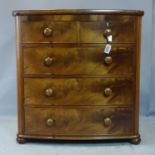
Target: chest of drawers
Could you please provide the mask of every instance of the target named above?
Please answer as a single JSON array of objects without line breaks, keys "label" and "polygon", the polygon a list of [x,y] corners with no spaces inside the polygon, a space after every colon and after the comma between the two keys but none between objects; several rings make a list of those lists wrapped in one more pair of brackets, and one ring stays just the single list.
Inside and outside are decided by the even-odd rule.
[{"label": "chest of drawers", "polygon": [[17,43],[18,100],[18,128],[17,141],[22,144],[28,139],[75,140],[95,140],[124,139],[129,140],[137,145],[140,141],[138,122],[139,108],[139,80],[140,58],[141,19],[143,11],[106,10],[43,10],[41,11],[34,10],[30,11],[13,11],[16,21]]}]

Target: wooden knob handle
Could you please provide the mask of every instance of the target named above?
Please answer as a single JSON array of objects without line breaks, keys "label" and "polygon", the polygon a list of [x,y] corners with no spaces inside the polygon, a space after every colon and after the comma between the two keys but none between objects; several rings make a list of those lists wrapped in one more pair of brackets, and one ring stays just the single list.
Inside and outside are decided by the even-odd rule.
[{"label": "wooden knob handle", "polygon": [[47,97],[51,97],[53,94],[53,89],[49,88],[45,90],[45,94]]},{"label": "wooden knob handle", "polygon": [[46,124],[49,126],[53,126],[54,122],[55,121],[51,118],[49,118],[48,120],[47,118]]},{"label": "wooden knob handle", "polygon": [[104,37],[106,38],[111,35],[112,35],[112,30],[110,28],[106,28],[104,32]]},{"label": "wooden knob handle", "polygon": [[107,127],[111,126],[112,122],[111,118],[108,117],[104,119],[104,125]]},{"label": "wooden knob handle", "polygon": [[43,32],[44,36],[48,37],[52,35],[53,30],[51,28],[47,27],[45,28],[44,28]]},{"label": "wooden knob handle", "polygon": [[46,66],[51,66],[51,64],[52,64],[54,59],[50,57],[46,57],[44,60],[45,67]]},{"label": "wooden knob handle", "polygon": [[105,88],[104,92],[105,96],[110,96],[112,93],[112,89],[110,88]]},{"label": "wooden knob handle", "polygon": [[106,56],[104,59],[105,64],[110,65],[112,62],[112,57],[110,56]]}]

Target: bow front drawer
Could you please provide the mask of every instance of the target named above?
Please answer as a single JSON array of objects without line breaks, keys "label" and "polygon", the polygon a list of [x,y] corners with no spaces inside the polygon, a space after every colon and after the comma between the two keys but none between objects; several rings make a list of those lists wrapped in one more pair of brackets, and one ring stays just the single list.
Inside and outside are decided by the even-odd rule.
[{"label": "bow front drawer", "polygon": [[99,47],[67,48],[68,47],[62,48],[59,47],[55,48],[46,47],[38,48],[40,47],[34,48],[25,48],[23,49],[24,53],[24,70],[25,74],[35,74],[48,73],[62,75],[73,74],[94,75],[117,74],[130,74],[134,73],[134,46],[124,46],[114,45],[110,54],[109,55],[104,53],[104,45],[103,47]]},{"label": "bow front drawer", "polygon": [[114,137],[114,135],[118,135],[120,136],[124,134],[128,135],[132,135],[133,133],[133,124],[132,111],[131,109],[123,108],[113,108],[111,107],[107,108],[99,107],[95,107],[91,109],[84,107],[80,108],[62,108],[56,107],[58,108],[52,107],[54,108],[25,108],[26,117],[25,118],[25,130],[26,134],[39,135],[58,136],[68,135],[69,136],[95,136],[108,135],[112,134]]},{"label": "bow front drawer", "polygon": [[56,78],[58,79],[52,78],[41,78],[43,79],[35,78],[27,78],[25,79],[24,80],[24,90],[25,104],[40,105],[44,106],[49,105],[125,105],[123,106],[132,105],[134,104],[133,98],[134,83],[131,78]]}]

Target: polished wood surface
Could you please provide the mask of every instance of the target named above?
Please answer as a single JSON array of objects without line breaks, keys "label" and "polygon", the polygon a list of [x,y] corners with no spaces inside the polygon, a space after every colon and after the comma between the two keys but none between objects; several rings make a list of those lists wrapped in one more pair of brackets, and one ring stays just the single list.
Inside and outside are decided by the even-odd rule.
[{"label": "polished wood surface", "polygon": [[22,79],[23,71],[22,67],[23,65],[23,60],[22,62],[23,53],[20,51],[22,50],[21,43],[21,27],[20,23],[21,21],[19,17],[16,17],[15,21],[16,27],[16,54],[17,70],[17,80],[18,88],[17,86],[18,92],[18,99],[17,97],[18,103],[18,134],[24,134],[24,115],[23,98],[23,77]]},{"label": "polished wood surface", "polygon": [[[141,21],[141,17],[144,11],[116,10],[30,10],[24,11],[14,11],[12,15],[16,16],[17,47],[18,103],[18,129],[17,142],[24,143],[26,139],[52,139],[75,140],[122,139],[130,139],[132,143],[136,144],[140,143],[139,127],[138,123],[139,113],[139,87],[140,55]],[[105,48],[108,43],[112,48],[109,54],[104,53]]]},{"label": "polished wood surface", "polygon": [[[25,43],[34,42],[56,42],[60,43],[63,42],[77,42],[77,30],[76,23],[72,22],[56,22],[48,21],[44,22],[40,21],[38,22],[26,22],[22,23],[22,42],[27,42]],[[48,28],[52,29],[51,35],[48,36],[44,34],[46,28]]]},{"label": "polished wood surface", "polygon": [[140,10],[107,10],[103,9],[105,10],[100,9],[96,10],[90,9],[66,9],[60,10],[60,9],[58,10],[17,10],[13,11],[13,15],[15,16],[32,15],[54,15],[61,14],[59,15],[69,14],[73,15],[74,13],[74,15],[78,14],[82,15],[89,14],[100,14],[102,15],[106,14],[113,15],[133,15],[140,16],[144,15],[144,11]]},{"label": "polished wood surface", "polygon": [[[110,108],[95,107],[92,109],[79,107],[79,108],[58,108],[52,107],[54,108],[25,108],[25,133],[28,134],[41,135],[39,134],[46,135],[52,135],[50,136],[59,135],[77,135],[81,136],[86,135],[84,136],[105,135],[132,135],[133,133],[133,125],[132,110],[128,108],[114,108],[108,107]],[[48,120],[52,120],[52,123],[47,124]],[[107,123],[110,118],[111,123]]]},{"label": "polished wood surface", "polygon": [[[130,74],[134,73],[134,59],[133,55],[134,51],[134,46],[130,45],[124,46],[119,45],[119,46],[114,45],[113,44],[111,53],[108,55],[104,53],[105,46],[101,47],[89,47],[81,48],[61,47],[63,48],[58,47],[54,48],[46,47],[33,47],[23,48],[24,56],[24,73],[26,74],[30,74],[49,73],[62,75],[73,74],[80,74],[95,75],[116,74]],[[106,63],[106,58],[108,57],[111,56],[112,60],[111,64]],[[52,59],[50,65],[46,65],[44,61],[48,59]]]},{"label": "polished wood surface", "polygon": [[[30,16],[20,16],[22,23],[23,24],[27,22],[30,22],[32,24],[36,22],[39,22],[43,24],[45,23],[56,22],[60,23],[69,22],[73,22],[78,26],[79,26],[78,24],[83,22],[85,23],[89,22],[93,22],[104,23],[103,27],[107,26],[107,22],[111,23],[108,25],[111,27],[113,27],[115,23],[117,26],[119,23],[119,22],[115,20],[118,19],[121,23],[125,25],[125,24],[129,23],[130,25],[134,20],[135,19],[136,21],[136,17],[134,16],[127,15],[119,16],[113,15],[109,15],[103,14],[105,15],[95,14],[91,14],[75,15],[67,14],[61,15],[57,14],[47,15],[37,15],[33,14]],[[103,31],[104,33],[104,28]]]},{"label": "polished wood surface", "polygon": [[[54,79],[46,78],[42,79],[36,78],[32,79],[27,77],[24,81],[24,98],[25,104],[44,105],[77,105],[75,106],[82,105],[123,105],[125,106],[134,104],[133,92],[134,88],[134,83],[131,78],[75,78],[69,78],[62,79],[64,78]],[[107,88],[111,88],[112,92],[111,94],[107,94],[106,91]],[[47,95],[46,96],[46,91],[47,91],[51,94]]]},{"label": "polished wood surface", "polygon": [[[127,16],[117,16],[119,17],[113,16],[107,16],[109,15],[105,16],[103,22],[84,22],[80,23],[80,42],[88,43],[86,42],[95,43],[104,43],[106,42],[106,38],[104,36],[104,32],[106,28],[107,30],[106,23],[109,22],[110,24],[110,28],[112,32],[111,32],[113,39],[113,43],[124,42],[128,43],[129,42],[135,42],[135,21],[136,18],[135,17]],[[126,37],[127,36],[129,37]]]},{"label": "polished wood surface", "polygon": [[[91,16],[84,16],[83,19],[84,21],[81,22],[77,19],[82,19],[78,16],[75,17],[77,18],[71,16],[70,18],[76,21],[68,21],[68,19],[66,16],[61,16],[62,22],[60,19],[55,16],[53,17],[50,16],[49,18],[45,17],[39,19],[35,17],[33,18],[28,19],[24,22],[25,18],[23,16],[22,29],[22,42],[27,43],[45,42],[60,43],[75,43],[79,42],[86,43],[106,43],[106,39],[104,35],[104,30],[107,29],[106,24],[109,23],[110,28],[112,31],[111,33],[113,37],[113,43],[122,42],[127,42],[125,43],[132,42],[130,43],[135,42],[135,30],[135,24],[136,18],[131,16],[116,16],[118,17],[110,15],[102,16],[99,15],[95,17],[90,15]],[[49,36],[45,36],[44,32],[47,28],[53,31],[52,32]],[[67,21],[69,22],[63,22],[63,21]],[[53,23],[53,19],[55,20]]]}]

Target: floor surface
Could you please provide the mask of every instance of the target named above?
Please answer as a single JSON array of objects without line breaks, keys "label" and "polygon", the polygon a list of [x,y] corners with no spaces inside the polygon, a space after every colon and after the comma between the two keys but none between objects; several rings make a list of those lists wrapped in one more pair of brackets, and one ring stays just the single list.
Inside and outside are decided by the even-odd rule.
[{"label": "floor surface", "polygon": [[28,142],[24,144],[19,144],[16,142],[16,138],[17,122],[16,117],[0,117],[0,155],[155,155],[155,116],[153,117],[140,117],[140,130],[142,142],[138,145],[134,145],[127,142],[116,143],[100,143],[102,142],[96,143],[68,143],[60,142],[62,143],[48,142]]}]

